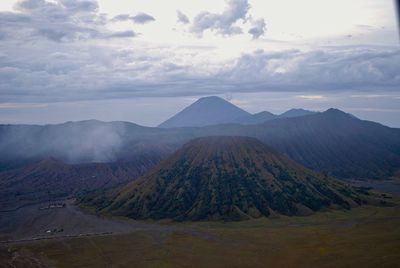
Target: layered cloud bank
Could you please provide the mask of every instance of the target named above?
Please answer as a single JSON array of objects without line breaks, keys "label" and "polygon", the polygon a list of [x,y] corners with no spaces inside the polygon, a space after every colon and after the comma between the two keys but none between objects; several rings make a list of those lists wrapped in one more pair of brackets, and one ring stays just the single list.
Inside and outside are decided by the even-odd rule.
[{"label": "layered cloud bank", "polygon": [[[309,39],[285,33],[287,25],[277,23],[269,9],[264,10],[267,15],[263,16],[263,3],[256,0],[222,0],[218,8],[212,9],[210,4],[198,5],[191,9],[178,1],[173,1],[164,7],[151,8],[137,3],[130,8],[107,13],[102,7],[106,2],[90,0],[21,0],[15,1],[13,10],[0,12],[0,87],[1,107],[17,107],[18,103],[39,104],[62,102],[145,97],[196,96],[216,94],[237,94],[261,92],[285,93],[295,92],[296,96],[317,96],[345,92],[355,94],[389,94],[397,92],[400,84],[400,49],[387,37],[398,32],[386,25],[354,25],[354,31],[344,35]],[[374,6],[374,10],[383,18],[383,8]],[[306,36],[312,29],[306,29],[299,34]],[[290,36],[279,41],[278,36]],[[276,7],[267,1],[270,9]],[[370,40],[382,40],[377,43]]]}]

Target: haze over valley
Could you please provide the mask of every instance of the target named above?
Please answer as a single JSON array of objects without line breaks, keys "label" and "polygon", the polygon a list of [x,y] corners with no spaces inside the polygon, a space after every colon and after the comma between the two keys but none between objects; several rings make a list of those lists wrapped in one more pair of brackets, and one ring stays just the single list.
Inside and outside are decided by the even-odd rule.
[{"label": "haze over valley", "polygon": [[50,0],[1,0],[0,5],[0,268],[94,267],[398,267],[400,260],[400,49],[400,0],[325,0],[283,1],[261,0],[166,1]]}]

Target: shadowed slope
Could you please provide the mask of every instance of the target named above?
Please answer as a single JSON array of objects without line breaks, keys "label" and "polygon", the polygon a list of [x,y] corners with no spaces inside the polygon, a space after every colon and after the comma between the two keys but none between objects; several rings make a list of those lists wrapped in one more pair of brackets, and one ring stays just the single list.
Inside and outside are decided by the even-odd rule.
[{"label": "shadowed slope", "polygon": [[214,135],[226,135],[249,136],[256,138],[280,152],[284,153],[297,162],[309,168],[342,178],[370,178],[375,179],[386,178],[393,175],[400,167],[400,132],[396,129],[390,128],[377,123],[358,119],[351,115],[337,109],[330,109],[324,112],[306,116],[291,118],[285,118],[269,121],[263,124],[241,127],[236,125],[212,126],[207,128],[207,133]]},{"label": "shadowed slope", "polygon": [[107,189],[125,183],[129,182],[139,177],[160,162],[161,156],[154,155],[152,156],[138,158],[131,162],[107,163],[93,163],[73,165],[54,159],[46,159],[19,169],[0,172],[0,210],[7,208],[14,208],[25,204],[34,203],[62,198],[71,197],[83,192],[101,189]]},{"label": "shadowed slope", "polygon": [[89,199],[84,202],[95,205],[101,210],[138,219],[154,219],[171,218],[179,220],[196,220],[215,219],[236,220],[270,215],[276,213],[287,215],[296,215],[307,214],[324,208],[335,207],[348,208],[360,202],[358,195],[350,188],[339,182],[322,176],[303,167],[271,149],[254,138],[242,137],[206,137],[193,140],[187,144],[145,176],[123,188],[120,192],[114,193],[107,197],[101,197],[93,200]]}]

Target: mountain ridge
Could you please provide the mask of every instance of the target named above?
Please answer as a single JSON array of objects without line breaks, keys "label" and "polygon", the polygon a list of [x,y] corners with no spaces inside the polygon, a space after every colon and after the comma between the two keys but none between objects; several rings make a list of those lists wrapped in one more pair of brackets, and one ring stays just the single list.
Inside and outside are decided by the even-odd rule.
[{"label": "mountain ridge", "polygon": [[211,125],[231,123],[237,123],[247,125],[258,124],[279,118],[289,118],[314,114],[317,112],[314,112],[302,109],[291,109],[279,115],[276,115],[267,111],[264,111],[253,114],[249,113],[241,108],[217,96],[209,96],[207,97],[202,97],[179,112],[170,118],[158,125],[158,127],[166,128],[181,127],[202,127]]},{"label": "mountain ridge", "polygon": [[166,128],[175,127],[184,127],[203,126],[231,122],[237,118],[243,117],[249,115],[249,113],[225,100],[219,97],[215,96],[208,97],[204,97],[199,99],[195,102],[185,108],[172,117],[161,123],[158,127]]},{"label": "mountain ridge", "polygon": [[176,152],[144,176],[122,188],[110,198],[100,197],[100,202],[97,198],[82,200],[84,204],[95,204],[98,210],[120,216],[126,216],[136,219],[162,219],[167,218],[179,220],[237,220],[269,216],[276,213],[290,216],[308,214],[325,208],[342,208],[346,209],[361,204],[360,196],[352,189],[339,181],[326,177],[303,167],[267,146],[254,138],[246,137],[229,137],[213,136],[195,139],[185,144]]},{"label": "mountain ridge", "polygon": [[300,108],[293,108],[283,113],[278,116],[280,118],[286,118],[297,117],[309,115],[315,114],[318,112],[315,112],[307,110]]},{"label": "mountain ridge", "polygon": [[248,136],[257,138],[263,142],[296,161],[309,168],[341,178],[377,179],[391,177],[400,167],[400,130],[384,126],[374,122],[357,119],[350,114],[333,109],[329,109],[325,112],[299,117],[274,119],[260,124],[248,125],[228,123],[230,124],[199,127],[169,128],[154,128],[128,124],[80,124],[41,126],[0,125],[0,170],[10,169],[23,166],[44,158],[53,157],[69,163],[81,163],[127,161],[143,156],[160,155],[164,157],[169,155],[186,142],[196,137],[221,135]]}]

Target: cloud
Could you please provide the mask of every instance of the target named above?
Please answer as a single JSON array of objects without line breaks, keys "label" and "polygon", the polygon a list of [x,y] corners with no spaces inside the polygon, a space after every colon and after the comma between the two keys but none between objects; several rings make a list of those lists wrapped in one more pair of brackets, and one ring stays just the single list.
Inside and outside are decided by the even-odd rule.
[{"label": "cloud", "polygon": [[357,111],[372,112],[390,112],[399,113],[400,111],[400,109],[393,109],[377,108],[371,108],[367,107],[369,108],[348,108],[347,110],[353,111]]},{"label": "cloud", "polygon": [[54,21],[60,21],[62,20],[78,14],[96,13],[98,10],[98,5],[97,1],[87,0],[59,0],[55,1],[37,0],[21,0],[16,3],[15,8],[20,11],[28,13],[33,14],[40,17],[47,17]]},{"label": "cloud", "polygon": [[65,7],[70,10],[78,11],[83,12],[93,12],[98,10],[98,6],[99,7],[97,2],[92,0],[60,0],[60,3]]},{"label": "cloud", "polygon": [[130,30],[125,30],[127,31],[121,31],[112,33],[108,36],[111,38],[120,38],[131,37],[135,37],[137,35],[134,31]]},{"label": "cloud", "polygon": [[240,20],[245,20],[248,12],[250,8],[250,6],[247,0],[226,0],[227,7],[221,14],[204,11],[198,14],[193,20],[193,22],[190,28],[190,31],[200,36],[202,35],[204,31],[209,30],[217,32],[219,34],[226,35],[230,35],[242,33],[242,29],[234,24]]},{"label": "cloud", "polygon": [[183,13],[181,11],[177,10],[177,14],[178,22],[182,23],[183,24],[189,24],[190,22],[189,18]]},{"label": "cloud", "polygon": [[[300,96],[325,96],[329,93],[351,91],[351,95],[360,94],[375,94],[379,89],[389,93],[397,91],[400,83],[400,50],[396,47],[353,46],[341,47],[321,47],[305,50],[285,50],[278,52],[257,50],[227,57],[219,57],[219,48],[194,46],[189,47],[139,42],[129,43],[129,39],[119,43],[120,38],[132,38],[138,35],[130,29],[109,30],[110,19],[100,13],[96,2],[64,0],[53,1],[35,0],[24,0],[17,3],[18,12],[0,12],[0,98],[3,103],[46,103],[106,99],[127,99],[141,97],[184,96],[256,92],[294,92]],[[211,19],[212,24],[196,24],[201,20],[198,16],[189,26],[202,25],[200,32],[206,29],[223,34],[232,33],[238,19],[263,29],[262,19],[252,20],[248,14],[249,5],[247,1],[228,1],[228,7],[220,14],[208,13],[200,17]],[[131,15],[118,15],[114,20],[130,20]],[[261,35],[261,30],[252,32],[254,38]]]},{"label": "cloud", "polygon": [[127,21],[129,20],[135,23],[141,24],[145,24],[150,22],[155,21],[155,18],[152,16],[142,12],[141,12],[133,16],[128,15],[130,14],[122,14],[118,15],[113,18],[113,21]]},{"label": "cloud", "polygon": [[364,98],[369,99],[386,98],[400,98],[400,96],[391,94],[357,94],[355,95],[350,95],[351,98]]},{"label": "cloud", "polygon": [[99,9],[97,1],[85,0],[59,0],[55,1],[35,0],[20,0],[15,5],[15,9],[19,12],[0,12],[0,32],[3,39],[23,41],[27,42],[38,41],[44,38],[51,41],[58,42],[70,42],[94,39],[106,39],[119,37],[122,38],[135,36],[133,32],[122,34],[122,32],[115,32],[106,28],[108,20],[104,14],[99,13]]},{"label": "cloud", "polygon": [[26,109],[45,108],[49,106],[47,104],[29,103],[0,103],[0,109]]},{"label": "cloud", "polygon": [[128,14],[121,14],[116,16],[111,20],[116,21],[125,21],[130,20],[131,16]]},{"label": "cloud", "polygon": [[244,88],[251,84],[256,84],[265,90],[278,89],[287,91],[299,89],[312,91],[319,90],[362,90],[383,88],[387,88],[395,89],[400,81],[400,77],[396,71],[399,66],[400,54],[400,49],[342,48],[339,47],[330,49],[319,49],[307,52],[303,52],[298,50],[294,50],[272,53],[265,52],[261,50],[244,54],[236,60],[232,67],[223,74],[224,77],[232,82],[242,83]]},{"label": "cloud", "polygon": [[253,20],[251,28],[247,32],[253,36],[253,39],[257,39],[261,36],[264,35],[266,28],[266,24],[264,19],[263,18],[255,20]]},{"label": "cloud", "polygon": [[327,98],[321,95],[299,95],[294,97],[307,100],[312,100],[310,101],[317,100],[323,100]]},{"label": "cloud", "polygon": [[145,13],[138,13],[138,14],[130,18],[136,23],[143,24],[150,22],[155,21],[155,18],[150,15],[149,15]]},{"label": "cloud", "polygon": [[400,50],[396,48],[348,48],[322,49],[311,51],[292,50],[277,52],[268,52],[261,50],[243,54],[238,58],[216,61],[208,57],[210,51],[203,51],[189,57],[178,49],[169,48],[161,50],[144,47],[137,47],[133,50],[124,48],[118,49],[107,46],[92,45],[78,46],[66,43],[59,47],[49,43],[38,48],[33,46],[7,46],[0,55],[0,94],[3,102],[11,103],[26,102],[30,103],[106,99],[125,99],[141,97],[186,96],[234,93],[263,92],[302,92],[299,98],[311,100],[317,100],[326,94],[334,92],[372,92],[380,90],[396,92],[400,83],[400,77],[398,73],[400,58]]}]

